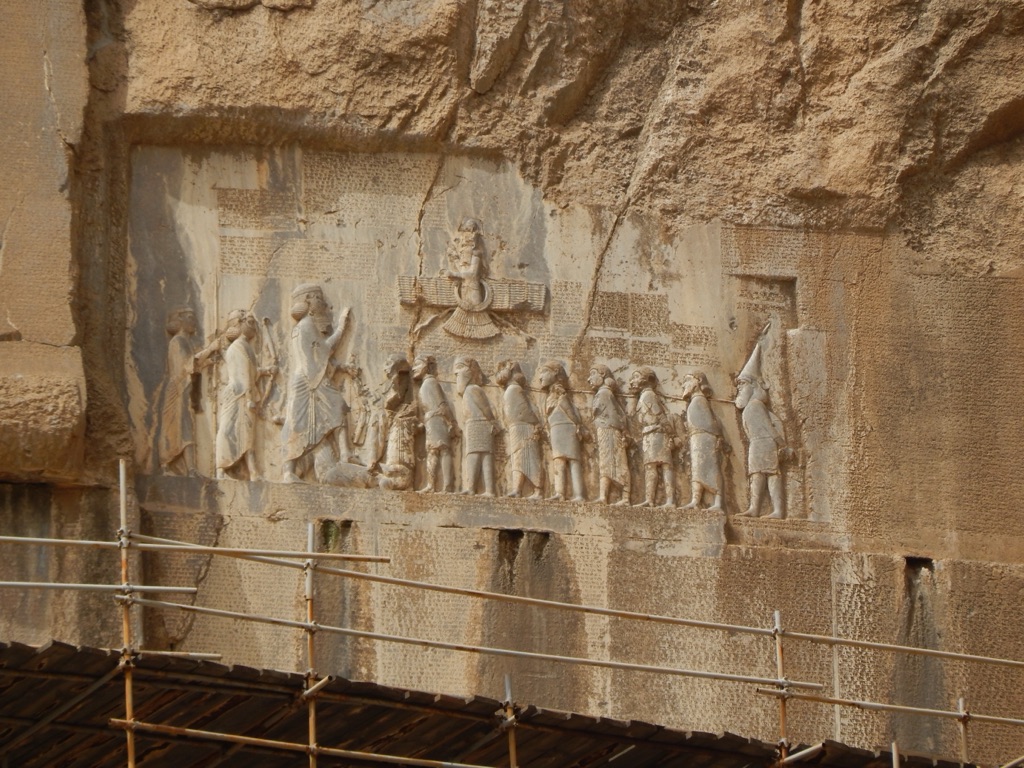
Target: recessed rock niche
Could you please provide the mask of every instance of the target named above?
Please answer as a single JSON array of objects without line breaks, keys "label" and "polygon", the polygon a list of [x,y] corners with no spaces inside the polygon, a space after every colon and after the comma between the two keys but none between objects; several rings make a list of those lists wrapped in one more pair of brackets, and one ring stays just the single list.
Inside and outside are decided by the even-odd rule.
[{"label": "recessed rock niche", "polygon": [[825,521],[829,518],[826,472],[832,450],[825,440],[832,413],[825,332],[802,326],[800,269],[810,235],[772,230],[738,230],[713,223],[667,238],[656,221],[606,210],[553,207],[506,161],[471,156],[313,151],[295,145],[275,148],[136,148],[133,154],[129,243],[127,378],[139,473],[378,488],[390,492],[460,493],[627,505],[668,506],[715,513]]}]

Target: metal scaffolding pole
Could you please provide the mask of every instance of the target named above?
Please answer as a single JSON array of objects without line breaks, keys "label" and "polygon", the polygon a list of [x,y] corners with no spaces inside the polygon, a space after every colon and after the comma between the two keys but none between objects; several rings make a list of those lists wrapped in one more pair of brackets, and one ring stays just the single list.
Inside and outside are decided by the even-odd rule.
[{"label": "metal scaffolding pole", "polygon": [[960,697],[957,702],[958,710],[961,715],[958,722],[959,727],[960,747],[960,759],[962,764],[967,764],[968,760],[968,723],[971,717],[967,710],[964,697]]},{"label": "metal scaffolding pole", "polygon": [[774,615],[774,640],[777,678],[781,681],[779,685],[779,730],[780,734],[779,743],[779,752],[782,764],[786,764],[789,747],[787,724],[787,688],[785,684],[783,642],[783,633],[781,619],[781,611],[775,610]]},{"label": "metal scaffolding pole", "polygon": [[[878,712],[909,714],[958,721],[960,762],[969,760],[969,721],[1024,727],[1024,719],[970,713],[962,696],[952,711],[826,696],[823,684],[786,679],[784,638],[837,648],[848,647],[1023,669],[1023,661],[784,630],[780,611],[775,611],[772,629],[702,621],[455,587],[326,566],[323,561],[390,563],[389,557],[315,552],[315,526],[308,523],[306,551],[211,547],[131,533],[128,523],[127,462],[119,461],[120,524],[116,542],[0,536],[0,542],[120,550],[120,584],[96,584],[0,581],[0,589],[59,589],[113,593],[122,614],[122,645],[118,667],[3,747],[6,760],[11,749],[87,698],[117,674],[124,675],[125,718],[109,722],[125,730],[128,768],[136,768],[136,730],[180,737],[232,742],[237,750],[247,746],[307,753],[310,768],[316,768],[319,755],[403,765],[433,767],[483,768],[466,764],[392,756],[322,747],[317,744],[317,700],[332,678],[316,671],[316,632],[453,651],[550,661],[576,665],[769,686],[755,691],[779,698],[779,766],[788,765],[815,757],[824,749],[822,744],[791,754],[788,733],[788,703],[791,699]],[[379,584],[654,623],[774,638],[776,678],[676,668],[453,643],[318,624],[315,619],[314,571]],[[219,654],[166,651],[146,651],[134,648],[132,618],[134,605],[173,609],[209,616],[263,623],[302,630],[305,635],[307,666],[301,697],[308,709],[308,739],[306,745],[141,722],[135,719],[134,685],[136,660],[143,655],[219,660]],[[198,594],[198,588],[131,584],[129,547],[142,551],[211,554],[302,570],[306,620],[299,621],[143,598],[139,594]],[[510,768],[518,767],[516,736],[517,716],[508,675],[498,731],[506,731]],[[892,768],[899,768],[900,758],[896,742],[892,742]],[[1024,767],[1024,756],[1007,764],[1002,768]]]},{"label": "metal scaffolding pole", "polygon": [[89,591],[128,594],[135,592],[174,594],[196,594],[199,590],[194,587],[155,586],[124,584],[113,585],[80,583],[38,582],[22,582],[0,581],[0,588],[41,589],[46,589],[80,591]]},{"label": "metal scaffolding pole", "polygon": [[[304,564],[304,588],[307,628],[305,628],[307,665],[305,697],[308,709],[308,726],[309,764],[310,768],[317,768],[317,745],[316,700],[315,692],[318,688],[315,655],[314,587],[313,578],[316,562],[310,557]],[[314,526],[310,521],[307,525],[307,551],[312,552],[314,545]]]},{"label": "metal scaffolding pole", "polygon": [[[142,551],[190,552],[256,559],[262,557],[329,560],[377,563],[390,563],[390,557],[382,556],[337,553],[297,552],[285,550],[215,547],[174,541],[128,532],[129,538],[133,539],[133,548]],[[36,544],[57,546],[116,549],[122,547],[119,542],[12,536],[0,536],[0,543]]]},{"label": "metal scaffolding pole", "polygon": [[[399,636],[313,623],[313,628],[318,631],[368,639],[440,649],[518,658],[554,661],[570,664],[632,671],[649,672],[702,679],[780,686],[810,690],[823,690],[824,686],[819,683],[694,670],[583,658],[445,642]],[[161,607],[226,618],[232,618],[300,629],[305,629],[309,624],[304,622],[156,600],[136,598],[132,601],[141,606]],[[123,596],[115,596],[115,600],[124,600]]]},{"label": "metal scaffolding pole", "polygon": [[821,753],[824,749],[824,742],[818,744],[787,756],[782,756],[778,764],[780,766],[785,766],[811,759]]},{"label": "metal scaffolding pole", "polygon": [[[311,748],[307,745],[298,743],[272,740],[224,733],[117,719],[110,719],[111,726],[121,728],[131,732],[135,730],[214,741],[232,743],[267,749],[291,752],[310,752]],[[376,753],[324,747],[316,747],[314,751],[319,755],[395,765],[412,766],[419,768],[493,768],[489,766],[386,755]]]},{"label": "metal scaffolding pole", "polygon": [[509,756],[509,764],[510,768],[518,768],[517,749],[517,744],[515,732],[515,728],[518,719],[515,710],[512,694],[511,677],[506,673],[504,677],[505,689],[505,700],[503,704],[504,721],[499,726],[507,731],[507,737]]},{"label": "metal scaffolding pole", "polygon": [[[337,553],[297,552],[282,550],[239,548],[178,544],[146,543],[144,538],[136,534],[133,547],[141,551],[187,552],[225,556],[292,558],[303,561],[308,560],[332,560],[377,563],[390,563],[390,558],[383,556],[362,555]],[[304,563],[298,561],[300,569]]]},{"label": "metal scaffolding pole", "polygon": [[974,662],[1020,668],[1024,668],[1024,661],[955,652],[876,642],[789,631],[783,632],[787,638],[802,640],[822,645],[839,646],[886,651],[969,662]]},{"label": "metal scaffolding pole", "polygon": [[[578,604],[457,587],[324,566],[318,566],[319,573],[390,585],[525,605],[553,608],[576,612],[703,629],[709,629],[732,633],[748,634],[766,637],[773,637],[773,630],[769,629],[687,619],[661,615],[635,612],[582,604]],[[234,554],[218,548],[217,553],[295,569],[302,569],[303,564],[254,554]],[[145,542],[169,543],[173,540],[135,534],[132,538]],[[189,544],[182,542],[173,542],[183,547],[192,548]]]},{"label": "metal scaffolding pole", "polygon": [[790,692],[783,694],[775,688],[757,688],[756,692],[764,695],[775,696],[785,695],[789,698],[815,702],[825,704],[844,706],[863,710],[902,713],[962,721],[966,718],[978,722],[1016,726],[1024,726],[1024,719],[970,713],[968,712],[940,710],[904,705],[889,704],[878,702],[837,698],[798,692]]},{"label": "metal scaffolding pole", "polygon": [[[125,708],[125,718],[129,721],[134,721],[134,704],[132,671],[134,664],[132,649],[131,611],[132,593],[130,589],[128,549],[130,545],[127,511],[127,460],[121,459],[119,463],[120,527],[118,532],[120,551],[120,564],[122,585],[126,594],[121,602],[122,631],[122,653],[121,666],[124,676]],[[129,729],[126,733],[127,763],[128,768],[136,768],[136,756],[134,731]]]}]

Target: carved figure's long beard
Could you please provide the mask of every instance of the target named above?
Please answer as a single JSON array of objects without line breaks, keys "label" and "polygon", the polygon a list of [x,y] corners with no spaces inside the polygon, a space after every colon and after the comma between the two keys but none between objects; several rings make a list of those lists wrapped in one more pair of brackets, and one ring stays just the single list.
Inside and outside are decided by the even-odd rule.
[{"label": "carved figure's long beard", "polygon": [[323,335],[328,335],[332,332],[331,317],[326,311],[318,311],[310,314],[315,324],[318,331]]}]

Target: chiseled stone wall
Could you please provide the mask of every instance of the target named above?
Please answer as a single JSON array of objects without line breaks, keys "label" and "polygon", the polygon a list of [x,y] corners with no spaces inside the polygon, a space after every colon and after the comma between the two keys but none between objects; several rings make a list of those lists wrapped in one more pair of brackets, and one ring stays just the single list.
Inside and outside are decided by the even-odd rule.
[{"label": "chiseled stone wall", "polygon": [[83,439],[86,415],[86,384],[73,313],[77,269],[73,256],[72,195],[74,150],[81,140],[85,103],[88,94],[85,55],[85,15],[80,5],[49,1],[9,10],[0,38],[6,58],[0,80],[0,230],[0,478],[30,481],[74,481],[81,478],[83,459]]},{"label": "chiseled stone wall", "polygon": [[[301,548],[312,522],[319,549],[389,556],[392,563],[336,567],[462,587],[747,626],[771,627],[775,609],[790,630],[1019,658],[1021,645],[1011,615],[1024,569],[1017,565],[941,560],[929,565],[893,554],[851,551],[841,536],[829,537],[805,521],[726,518],[713,513],[520,500],[495,503],[479,498],[224,480],[200,487],[186,478],[159,477],[141,484],[142,525],[157,535],[228,546]],[[760,637],[511,605],[319,574],[316,583],[316,616],[322,624],[449,642],[769,677],[775,673],[774,641]],[[772,741],[779,735],[775,700],[756,693],[754,685],[570,666],[551,661],[515,660],[317,634],[318,671],[455,694],[503,695],[503,676],[509,673],[518,702],[710,731],[724,729]],[[786,676],[824,684],[826,694],[950,710],[963,695],[973,712],[1013,717],[1022,704],[1014,671],[855,649],[837,649],[790,640],[786,644]],[[146,558],[146,579],[199,585],[198,604],[292,619],[304,617],[301,571],[196,555]],[[227,649],[226,661],[305,669],[305,641],[298,631],[167,612],[146,618],[146,642],[190,650]],[[954,723],[790,702],[790,738],[807,742],[828,738],[868,747],[885,747],[895,738],[904,750],[955,755],[960,747]],[[1015,730],[971,723],[971,759],[991,763],[1021,747]]]},{"label": "chiseled stone wall", "polygon": [[[765,627],[776,609],[792,629],[1018,658],[1024,531],[1021,455],[1021,160],[1024,11],[1000,1],[711,3],[650,0],[552,3],[482,0],[107,0],[76,6],[49,0],[6,18],[0,191],[0,480],[0,531],[105,538],[116,526],[116,460],[132,462],[131,526],[202,543],[300,548],[313,521],[319,546],[392,556],[377,572],[475,588]],[[776,705],[750,688],[320,637],[321,670],[436,691],[499,695],[507,671],[519,700],[547,706],[776,739]],[[530,609],[324,578],[317,600],[322,621],[383,632],[659,664],[772,674],[768,641]],[[457,418],[454,488],[465,487],[466,410],[454,362],[462,354],[481,363],[484,397],[495,415],[495,492],[511,490],[510,427],[494,374],[501,360],[519,362],[538,414],[559,404],[542,366],[559,360],[581,429],[583,503],[493,499],[347,486],[426,484],[426,441],[391,426],[416,426],[415,387],[391,355],[436,357],[440,385]],[[589,374],[606,364],[624,389],[640,366],[652,367],[672,420],[675,509],[599,505],[600,469]],[[786,671],[849,698],[883,698],[949,710],[962,695],[972,711],[1013,716],[1021,707],[1017,671],[793,644]],[[335,323],[349,307],[345,334],[331,342],[330,388],[348,404],[307,412],[339,419],[358,463],[316,467],[310,442],[293,467],[281,444],[297,421],[293,378],[304,348],[292,341],[297,303],[317,304],[316,283]],[[198,585],[200,604],[300,617],[301,581],[260,566],[188,555],[136,560],[147,580]],[[230,662],[302,669],[303,639],[291,631],[150,612],[141,626],[150,645],[225,653]],[[792,702],[792,737],[955,755],[956,725]],[[0,625],[4,638],[118,644],[116,617],[104,598],[26,593],[4,603]],[[0,573],[11,578],[110,579],[114,555],[1,548]],[[786,449],[779,476],[751,479],[751,429],[733,403],[740,372],[782,425]],[[721,442],[693,458],[684,413],[695,373],[705,373]],[[971,724],[971,759],[994,762],[1024,753],[1021,732]],[[706,488],[698,510],[684,510],[697,464],[710,456],[720,464],[723,514]],[[634,424],[626,497],[645,500],[643,423]],[[567,439],[543,437],[544,496]],[[764,519],[775,507],[766,492],[755,517],[743,516],[761,479],[784,509],[784,519]],[[479,220],[479,239],[461,233],[467,216]]]}]

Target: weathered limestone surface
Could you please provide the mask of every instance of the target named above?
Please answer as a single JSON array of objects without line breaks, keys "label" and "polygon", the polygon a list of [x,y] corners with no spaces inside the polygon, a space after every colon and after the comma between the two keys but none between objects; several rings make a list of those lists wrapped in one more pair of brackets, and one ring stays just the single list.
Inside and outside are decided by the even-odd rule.
[{"label": "weathered limestone surface", "polygon": [[[311,521],[320,547],[391,556],[376,572],[481,589],[765,627],[777,608],[788,628],[1020,659],[1024,557],[1024,398],[1024,261],[1024,7],[999,0],[752,2],[457,0],[99,0],[80,7],[50,0],[5,19],[0,169],[0,478],[52,485],[3,485],[0,530],[103,538],[114,526],[116,459],[132,460],[132,523],[149,533],[225,545],[302,548]],[[431,690],[500,696],[507,671],[522,702],[775,740],[776,703],[743,686],[488,658],[336,638],[322,640],[321,670]],[[771,640],[513,607],[323,577],[317,599],[321,622],[466,643],[772,676]],[[827,693],[949,709],[964,695],[972,711],[1011,716],[1024,709],[1018,672],[798,645],[787,649],[788,676],[825,683]],[[302,584],[258,566],[194,555],[145,558],[146,580],[198,585],[200,603],[298,619]],[[957,754],[956,725],[791,703],[791,738]],[[143,626],[152,646],[223,652],[231,662],[305,668],[299,634],[150,611]],[[22,596],[0,626],[13,639],[117,642],[89,599]],[[10,578],[111,579],[114,565],[98,557],[48,561],[24,554],[0,559]],[[972,723],[971,759],[1004,762],[1024,752],[1024,735]],[[393,490],[425,487],[448,458],[460,496]],[[593,418],[602,382],[628,423],[620,430]],[[481,497],[484,492],[574,496],[582,486],[586,503]],[[596,500],[610,500],[674,502],[676,508],[612,507]],[[736,410],[738,373],[754,405]],[[707,404],[683,420],[698,389]]]},{"label": "weathered limestone surface", "polygon": [[23,480],[78,480],[81,473],[86,396],[81,354],[77,347],[72,301],[77,271],[72,255],[72,160],[82,132],[85,103],[88,93],[85,57],[85,14],[79,5],[50,1],[10,10],[0,33],[0,46],[5,51],[0,91],[0,217],[0,477]]},{"label": "weathered limestone surface", "polygon": [[86,406],[85,378],[80,351],[73,347],[57,347],[25,341],[13,341],[0,344],[0,475],[6,479],[39,480],[76,480],[81,469],[83,459]]}]

